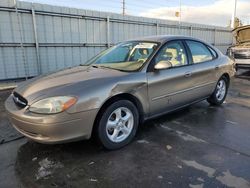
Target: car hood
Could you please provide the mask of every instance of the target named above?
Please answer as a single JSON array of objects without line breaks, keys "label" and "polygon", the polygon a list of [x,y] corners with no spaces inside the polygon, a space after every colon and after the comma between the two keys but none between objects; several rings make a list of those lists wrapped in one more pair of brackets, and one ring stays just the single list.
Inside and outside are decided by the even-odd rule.
[{"label": "car hood", "polygon": [[249,43],[250,41],[250,25],[245,26],[237,27],[237,28],[233,30],[234,36],[238,44],[247,43]]},{"label": "car hood", "polygon": [[[81,83],[85,82],[85,84],[80,84],[83,85],[89,86],[90,84],[97,83],[99,79],[101,81],[102,81],[106,79],[113,79],[116,77],[122,76],[128,74],[128,73],[110,69],[104,68],[99,68],[83,66],[77,66],[79,67],[75,67],[66,69],[56,72],[45,75],[39,76],[30,80],[27,81],[18,86],[14,91],[18,93],[27,99],[32,99],[39,97],[43,95],[49,95],[49,92],[60,89],[63,87],[68,86],[79,83],[81,82]],[[66,94],[69,91],[65,91]]]}]

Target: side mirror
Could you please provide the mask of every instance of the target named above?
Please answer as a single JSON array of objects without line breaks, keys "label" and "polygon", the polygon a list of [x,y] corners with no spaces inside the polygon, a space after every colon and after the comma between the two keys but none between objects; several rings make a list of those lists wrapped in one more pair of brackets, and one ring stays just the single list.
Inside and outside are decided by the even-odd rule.
[{"label": "side mirror", "polygon": [[157,63],[156,64],[154,67],[154,69],[158,70],[167,69],[168,69],[172,67],[172,63],[169,61],[160,61]]}]

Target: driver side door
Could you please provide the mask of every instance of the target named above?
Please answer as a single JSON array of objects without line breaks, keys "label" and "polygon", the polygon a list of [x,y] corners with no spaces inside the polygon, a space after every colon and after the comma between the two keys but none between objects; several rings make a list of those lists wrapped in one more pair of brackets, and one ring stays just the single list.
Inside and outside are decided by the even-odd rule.
[{"label": "driver side door", "polygon": [[193,83],[192,78],[192,68],[189,64],[188,57],[183,42],[178,40],[174,40],[166,43],[159,51],[151,63],[155,65],[161,61],[166,61],[171,64],[171,67],[167,69],[154,70],[147,73],[148,87],[148,91],[150,110],[150,116],[158,115],[159,114],[176,109],[180,107],[193,101],[193,97],[190,93],[190,88],[194,87],[195,83]]}]

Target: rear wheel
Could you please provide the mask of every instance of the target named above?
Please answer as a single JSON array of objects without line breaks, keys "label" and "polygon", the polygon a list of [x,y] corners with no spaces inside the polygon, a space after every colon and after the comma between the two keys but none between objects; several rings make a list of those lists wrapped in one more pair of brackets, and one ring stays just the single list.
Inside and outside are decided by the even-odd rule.
[{"label": "rear wheel", "polygon": [[215,105],[221,105],[224,101],[226,97],[229,85],[229,80],[224,76],[222,77],[221,77],[219,81],[217,83],[215,91],[213,93],[207,100],[210,104]]},{"label": "rear wheel", "polygon": [[120,100],[118,101],[113,103],[105,109],[98,123],[97,128],[97,137],[101,144],[107,149],[114,150],[114,149],[118,149],[128,144],[134,137],[136,133],[138,126],[139,118],[138,111],[136,107],[132,102],[125,100]]}]

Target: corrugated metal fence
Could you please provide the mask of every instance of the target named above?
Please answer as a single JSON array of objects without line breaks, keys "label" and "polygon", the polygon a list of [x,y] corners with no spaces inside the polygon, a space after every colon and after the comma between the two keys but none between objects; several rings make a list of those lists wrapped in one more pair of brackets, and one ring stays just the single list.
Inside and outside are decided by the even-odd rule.
[{"label": "corrugated metal fence", "polygon": [[197,37],[202,39],[216,46],[224,52],[228,46],[232,43],[232,38],[230,30],[226,28],[198,24],[182,23],[179,29],[178,22],[164,20],[130,16],[123,16],[118,14],[70,8],[60,7],[22,2],[15,4],[14,0],[0,0],[0,80],[30,77],[67,67],[74,66],[85,62],[94,55],[112,45],[120,41],[133,38],[150,35],[175,34],[179,34]]}]

